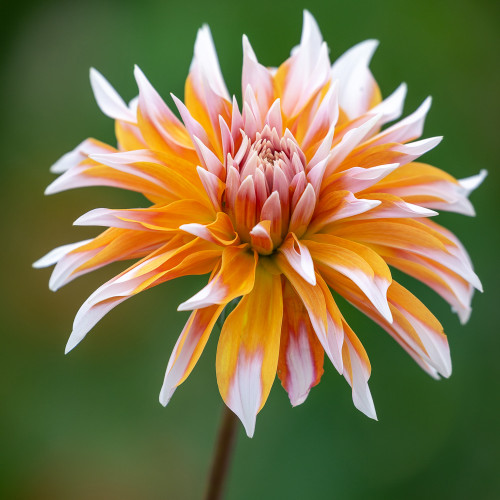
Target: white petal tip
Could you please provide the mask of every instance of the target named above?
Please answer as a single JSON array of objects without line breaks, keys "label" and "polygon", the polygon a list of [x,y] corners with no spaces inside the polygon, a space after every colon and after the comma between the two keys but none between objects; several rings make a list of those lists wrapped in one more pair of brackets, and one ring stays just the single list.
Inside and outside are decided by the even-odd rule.
[{"label": "white petal tip", "polygon": [[255,430],[256,420],[255,416],[252,421],[242,421],[246,433],[249,438],[253,438]]},{"label": "white petal tip", "polygon": [[54,186],[54,183],[56,182],[52,182],[44,191],[44,195],[49,195],[54,194],[58,192],[57,186]]},{"label": "white petal tip", "polygon": [[173,389],[168,389],[164,386],[161,390],[159,397],[159,401],[162,406],[166,407],[170,401],[173,394],[175,390],[175,386]]},{"label": "white petal tip", "polygon": [[65,352],[63,353],[67,354],[71,351],[78,345],[79,341],[75,341],[70,335],[70,338],[67,343],[65,347]]},{"label": "white petal tip", "polygon": [[303,403],[304,403],[308,396],[309,392],[309,389],[305,394],[298,396],[290,396],[290,402],[293,408],[294,407],[301,405]]}]

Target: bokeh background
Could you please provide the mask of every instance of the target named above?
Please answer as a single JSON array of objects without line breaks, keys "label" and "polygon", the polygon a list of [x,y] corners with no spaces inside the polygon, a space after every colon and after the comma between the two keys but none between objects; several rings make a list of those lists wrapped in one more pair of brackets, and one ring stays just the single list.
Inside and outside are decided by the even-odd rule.
[{"label": "bokeh background", "polygon": [[354,1],[280,1],[264,2],[142,0],[39,1],[3,2],[0,8],[0,63],[2,246],[2,271],[0,375],[0,497],[7,499],[201,499],[222,406],[214,371],[216,337],[212,338],[197,368],[164,410],[156,400],[170,353],[188,314],[176,311],[176,306],[203,284],[200,278],[179,280],[146,292],[117,308],[68,356],[62,355],[76,310],[96,287],[122,269],[120,265],[81,278],[55,294],[47,289],[50,270],[34,271],[30,264],[53,247],[95,235],[95,228],[74,228],[71,224],[79,215],[95,207],[124,208],[145,203],[135,195],[103,188],[72,191],[44,198],[43,190],[53,177],[47,169],[61,155],[90,135],[113,144],[113,124],[96,107],[87,78],[90,65],[99,69],[127,100],[137,94],[131,70],[136,62],[166,99],[171,91],[181,97],[197,28],[206,21],[211,26],[228,87],[238,94],[241,64],[241,33],[247,33],[260,60],[267,65],[279,64],[299,40],[304,6],[315,15],[330,46],[332,60],[358,41],[373,37],[382,41],[371,66],[385,96],[404,80],[410,85],[405,112],[410,112],[430,93],[435,99],[425,127],[425,136],[445,135],[443,143],[425,159],[461,178],[488,167],[491,175],[472,199],[478,211],[475,219],[449,214],[438,218],[456,232],[469,249],[486,292],[475,297],[472,320],[463,328],[440,297],[409,279],[405,281],[441,319],[450,341],[455,372],[449,380],[433,381],[379,328],[345,305],[348,320],[367,348],[373,367],[371,386],[380,422],[371,421],[353,408],[348,384],[328,365],[322,381],[303,406],[292,409],[278,381],[257,421],[256,438],[248,439],[241,428],[228,489],[228,499],[421,499],[500,499],[498,318],[499,180],[499,11],[497,2],[484,0]]}]

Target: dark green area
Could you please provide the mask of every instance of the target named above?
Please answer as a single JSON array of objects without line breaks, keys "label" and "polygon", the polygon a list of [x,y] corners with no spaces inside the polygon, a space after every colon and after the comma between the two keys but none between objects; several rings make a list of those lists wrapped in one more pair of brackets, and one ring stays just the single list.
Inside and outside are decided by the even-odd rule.
[{"label": "dark green area", "polygon": [[241,65],[241,33],[247,33],[260,60],[270,66],[282,62],[299,39],[304,5],[316,16],[334,59],[351,45],[370,37],[382,41],[371,66],[385,96],[404,80],[410,88],[405,110],[410,113],[429,93],[435,97],[424,135],[444,135],[445,141],[425,159],[461,178],[488,167],[491,176],[472,197],[478,215],[474,220],[456,214],[439,217],[466,243],[486,290],[475,298],[471,321],[463,328],[438,296],[411,280],[406,282],[443,322],[451,344],[454,372],[451,379],[437,382],[429,378],[384,332],[346,305],[347,318],[363,342],[373,363],[371,386],[380,422],[370,421],[353,407],[349,388],[330,366],[304,405],[292,410],[278,380],[257,422],[255,439],[247,439],[241,428],[229,489],[229,499],[421,499],[499,499],[499,418],[498,251],[500,247],[498,221],[499,13],[496,1],[318,1],[233,2],[109,1],[69,2],[55,1],[2,3],[0,87],[2,176],[2,348],[0,352],[0,497],[7,499],[200,499],[221,408],[215,377],[215,335],[190,379],[177,392],[166,410],[157,401],[166,363],[188,314],[176,312],[177,304],[195,292],[204,281],[192,277],[148,291],[118,307],[95,328],[81,346],[65,358],[63,350],[76,310],[92,290],[122,268],[117,266],[80,279],[54,295],[47,288],[49,272],[31,270],[31,263],[54,246],[96,235],[94,228],[72,228],[72,221],[93,207],[128,207],[144,203],[133,194],[102,188],[72,191],[45,199],[43,189],[52,179],[47,167],[88,135],[113,142],[113,125],[96,107],[87,78],[90,65],[100,70],[128,100],[136,94],[132,66],[137,62],[165,98],[171,91],[181,96],[197,28],[205,21],[211,26],[228,87],[238,94]]}]

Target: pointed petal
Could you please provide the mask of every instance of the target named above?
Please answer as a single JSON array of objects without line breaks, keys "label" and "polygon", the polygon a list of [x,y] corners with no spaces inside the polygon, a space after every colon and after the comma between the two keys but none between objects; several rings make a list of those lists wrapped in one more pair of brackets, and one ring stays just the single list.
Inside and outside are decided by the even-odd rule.
[{"label": "pointed petal", "polygon": [[128,107],[116,91],[104,77],[95,69],[91,67],[90,72],[90,81],[95,98],[102,112],[106,115],[116,120],[122,120],[127,122],[136,123],[137,119],[136,115]]},{"label": "pointed petal", "polygon": [[293,232],[299,237],[301,237],[307,229],[313,215],[316,205],[316,197],[313,186],[309,183],[303,193],[293,211],[292,214],[289,227],[289,232]]},{"label": "pointed petal", "polygon": [[153,150],[170,152],[172,151],[181,154],[188,154],[193,148],[190,138],[184,126],[170,109],[151,84],[138,66],[135,66],[134,73],[139,90],[138,113],[138,123],[143,136],[147,143]]},{"label": "pointed petal", "polygon": [[242,90],[245,91],[249,85],[255,94],[261,114],[264,115],[270,107],[271,102],[273,98],[274,93],[272,76],[269,70],[258,62],[255,54],[246,35],[243,35],[243,59],[242,82]]},{"label": "pointed petal", "polygon": [[354,283],[388,322],[392,322],[392,317],[387,298],[387,290],[392,281],[391,273],[383,260],[375,252],[364,246],[324,234],[318,234],[305,242],[309,249],[314,260],[330,268],[346,277]]},{"label": "pointed petal", "polygon": [[188,274],[205,274],[213,268],[217,252],[211,252],[207,259],[202,254],[208,244],[202,240],[194,240],[188,243],[166,251],[160,249],[129,268],[97,289],[82,305],[75,318],[72,331],[66,347],[66,353],[73,349],[100,320],[112,309],[125,300],[146,289],[171,279]]},{"label": "pointed petal", "polygon": [[185,381],[193,369],[202,353],[212,330],[224,306],[222,305],[216,305],[193,311],[180,336],[176,344],[169,360],[159,398],[162,405],[166,406],[170,400],[175,390],[181,383]]},{"label": "pointed petal", "polygon": [[373,419],[377,420],[374,404],[368,384],[368,380],[371,373],[371,368],[369,360],[365,351],[361,343],[350,327],[344,322],[345,341],[343,349],[344,369],[344,376],[352,388],[352,393],[354,405],[367,416]]},{"label": "pointed petal", "polygon": [[377,47],[379,42],[376,40],[367,40],[356,45],[343,54],[340,58],[336,60],[331,69],[331,79],[339,81],[339,104],[342,109],[350,119],[354,119],[364,114],[371,108],[380,101],[380,92],[376,83],[368,67],[373,54]]},{"label": "pointed petal", "polygon": [[323,373],[323,364],[324,352],[308,318],[307,312],[302,302],[297,296],[290,284],[286,283],[283,288],[283,320],[281,330],[280,355],[278,363],[278,374],[283,386],[288,393],[292,407],[303,403],[307,397],[311,388],[318,384]]},{"label": "pointed petal", "polygon": [[[80,143],[75,149],[65,154],[55,163],[51,166],[50,171],[53,173],[63,173],[80,165],[87,160],[89,155],[103,153],[103,154],[116,152],[116,149],[106,144],[91,138],[89,138]],[[51,190],[47,187],[46,194],[52,194]]]},{"label": "pointed petal", "polygon": [[393,93],[376,106],[369,110],[373,113],[382,113],[381,125],[397,119],[401,116],[407,91],[407,85],[403,82]]},{"label": "pointed petal", "polygon": [[101,208],[95,209],[85,214],[75,221],[73,225],[88,226],[98,226],[119,227],[132,230],[169,231],[178,230],[181,226],[195,221],[208,224],[213,222],[213,216],[208,212],[206,206],[194,200],[180,200],[164,206],[154,206],[150,208],[142,209],[117,210]]},{"label": "pointed petal", "polygon": [[280,276],[271,274],[259,267],[256,273],[254,290],[243,298],[226,320],[222,329],[217,350],[216,367],[218,385],[222,397],[228,406],[241,420],[249,437],[253,436],[257,414],[263,406],[268,396],[275,377],[278,361],[283,308]]}]

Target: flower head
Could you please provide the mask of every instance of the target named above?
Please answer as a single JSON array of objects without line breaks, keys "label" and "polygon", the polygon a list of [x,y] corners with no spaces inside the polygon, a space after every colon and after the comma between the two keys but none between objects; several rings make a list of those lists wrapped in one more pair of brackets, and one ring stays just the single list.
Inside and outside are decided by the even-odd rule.
[{"label": "flower head", "polygon": [[[205,26],[198,32],[192,65],[186,82],[184,102],[172,96],[182,120],[178,119],[137,66],[134,70],[140,94],[128,106],[105,79],[92,68],[91,83],[100,110],[115,120],[117,148],[89,138],[51,167],[53,172],[62,174],[47,188],[47,194],[89,185],[113,186],[142,193],[151,204],[146,209],[95,209],[78,219],[75,224],[108,227],[95,238],[57,248],[36,263],[37,268],[56,264],[49,284],[53,291],[81,275],[115,261],[136,259],[135,263],[96,290],[78,311],[66,351],[73,349],[105,314],[132,295],[180,276],[210,274],[208,284],[178,308],[192,312],[168,362],[160,400],[166,406],[176,389],[192,371],[218,318],[225,317],[218,342],[216,372],[220,392],[226,404],[240,417],[249,436],[253,435],[256,416],[265,403],[277,373],[294,406],[302,403],[323,373],[324,353],[352,387],[354,405],[373,419],[376,415],[368,384],[371,368],[366,352],[336,304],[331,290],[342,296],[386,330],[431,377],[450,376],[451,366],[448,344],[440,323],[414,295],[392,279],[389,265],[419,279],[447,300],[464,323],[469,317],[473,288],[482,288],[463,247],[453,234],[430,219],[439,210],[475,215],[467,195],[482,182],[485,172],[461,181],[437,168],[414,160],[441,142],[441,137],[419,140],[431,99],[407,117],[388,127],[383,126],[401,116],[406,90],[404,83],[384,100],[368,66],[377,43],[371,39],[355,46],[330,65],[328,49],[313,18],[305,11],[301,42],[277,69],[261,66],[247,39],[243,39],[242,104],[230,97],[220,70],[209,28]],[[227,305],[238,303],[228,315]]]}]

